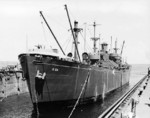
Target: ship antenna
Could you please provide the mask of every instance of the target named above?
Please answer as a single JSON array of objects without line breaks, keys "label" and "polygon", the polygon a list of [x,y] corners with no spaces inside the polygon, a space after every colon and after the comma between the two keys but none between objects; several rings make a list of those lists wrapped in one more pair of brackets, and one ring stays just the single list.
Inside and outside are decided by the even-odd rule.
[{"label": "ship antenna", "polygon": [[84,23],[85,27],[84,28],[84,52],[86,52],[86,27],[87,23]]},{"label": "ship antenna", "polygon": [[54,38],[61,50],[64,55],[65,55],[65,54],[62,48],[54,34],[52,30],[46,20],[44,16],[43,15],[42,11],[40,11],[40,13],[47,26]]},{"label": "ship antenna", "polygon": [[99,34],[99,51],[100,49],[101,45],[100,47],[101,43],[101,34]]},{"label": "ship antenna", "polygon": [[123,43],[120,55],[122,55],[123,50],[125,42],[124,40]]},{"label": "ship antenna", "polygon": [[[72,27],[71,22],[68,11],[67,6],[68,5],[63,5],[65,6],[65,10],[66,10],[69,22],[72,34],[74,41],[76,50],[74,50],[78,52],[77,53],[80,63],[81,62],[79,53],[77,45],[77,42],[75,36],[73,32],[73,28]],[[77,30],[77,32],[78,32],[78,31]],[[75,52],[75,54],[76,54],[76,53]]]},{"label": "ship antenna", "polygon": [[112,37],[111,35],[111,40],[110,49],[110,53],[112,53]]},{"label": "ship antenna", "polygon": [[97,37],[95,37],[96,31],[96,26],[101,24],[97,24],[94,22],[92,26],[94,27],[94,37],[90,38],[94,41],[94,47],[93,48],[95,53],[97,48],[96,47],[96,41],[100,39]]}]

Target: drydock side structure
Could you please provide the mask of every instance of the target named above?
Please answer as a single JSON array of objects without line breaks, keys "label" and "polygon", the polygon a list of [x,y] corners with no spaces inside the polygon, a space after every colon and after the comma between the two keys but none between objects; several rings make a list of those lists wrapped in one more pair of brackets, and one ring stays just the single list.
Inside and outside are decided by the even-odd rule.
[{"label": "drydock side structure", "polygon": [[4,98],[12,95],[18,94],[18,95],[22,93],[28,92],[27,83],[26,85],[26,80],[23,76],[22,71],[21,69],[17,69],[16,65],[9,65],[5,67],[4,66],[1,70],[0,68],[0,98]]}]

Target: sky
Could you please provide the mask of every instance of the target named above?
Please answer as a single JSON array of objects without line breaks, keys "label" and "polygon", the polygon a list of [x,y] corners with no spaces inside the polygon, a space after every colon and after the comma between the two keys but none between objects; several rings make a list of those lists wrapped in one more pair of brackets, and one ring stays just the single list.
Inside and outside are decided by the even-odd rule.
[{"label": "sky", "polygon": [[[86,41],[90,48],[93,43],[89,37],[93,37],[93,28],[91,25],[95,22],[98,24],[96,28],[96,37],[100,36],[101,42],[106,42],[110,45],[111,37],[112,35],[113,42],[113,46],[116,39],[117,39],[119,51],[120,54],[121,47],[124,40],[125,40],[125,44],[123,52],[123,55],[127,62],[133,64],[150,64],[150,4],[149,0],[0,0],[0,55],[0,61],[18,61],[18,55],[22,53],[26,52],[26,50],[32,48],[38,44],[46,45],[47,47],[58,48],[58,47],[54,39],[48,29],[38,11],[42,11],[46,19],[53,31],[55,35],[65,51],[67,52],[71,51],[71,47],[70,49],[65,48],[67,47],[68,40],[72,38],[66,12],[63,5],[67,4],[72,24],[76,19],[79,23],[79,27],[84,29],[82,30],[78,40],[82,43],[85,32],[85,25],[86,27]],[[83,50],[83,45],[79,44],[81,47]]]}]

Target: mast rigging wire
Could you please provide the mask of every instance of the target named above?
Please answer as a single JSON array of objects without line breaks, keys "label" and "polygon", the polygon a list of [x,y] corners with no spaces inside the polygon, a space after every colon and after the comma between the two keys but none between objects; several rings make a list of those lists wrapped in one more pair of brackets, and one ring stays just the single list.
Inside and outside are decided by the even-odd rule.
[{"label": "mast rigging wire", "polygon": [[[47,43],[49,43],[47,39],[44,27],[42,20],[41,22],[43,31],[44,39],[46,42]],[[51,44],[50,47],[51,48],[52,48]]]},{"label": "mast rigging wire", "polygon": [[71,37],[71,35],[67,37],[62,46],[63,48],[70,39]]},{"label": "mast rigging wire", "polygon": [[[89,45],[87,41],[86,43],[88,47],[86,48],[90,51],[92,51],[91,47]],[[80,33],[81,35],[83,39],[84,39],[84,38],[81,32]]]},{"label": "mast rigging wire", "polygon": [[88,72],[87,77],[85,80],[82,88],[77,100],[71,112],[68,117],[69,118],[71,117],[75,109],[78,104],[82,94],[84,90],[86,85],[87,85],[88,81],[88,80],[90,77],[90,73],[91,67]]},{"label": "mast rigging wire", "polygon": [[66,47],[65,49],[66,51],[71,40],[68,40],[67,44],[66,42]]}]

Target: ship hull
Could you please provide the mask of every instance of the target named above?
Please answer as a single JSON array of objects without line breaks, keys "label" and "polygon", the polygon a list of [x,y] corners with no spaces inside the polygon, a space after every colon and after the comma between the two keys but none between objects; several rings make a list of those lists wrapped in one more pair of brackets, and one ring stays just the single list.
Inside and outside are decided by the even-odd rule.
[{"label": "ship hull", "polygon": [[47,103],[49,103],[55,106],[56,105],[62,104],[64,106],[73,105],[79,98],[79,102],[85,102],[89,101],[96,100],[103,97],[108,93],[124,85],[129,83],[130,69],[131,68],[118,70],[116,69],[112,69],[94,66],[89,65],[60,59],[52,58],[48,56],[43,57],[39,59],[36,58],[36,55],[29,55],[23,54],[19,56],[19,57],[22,68],[24,72],[24,76],[26,77],[29,90],[32,102],[37,105],[41,105]]}]

